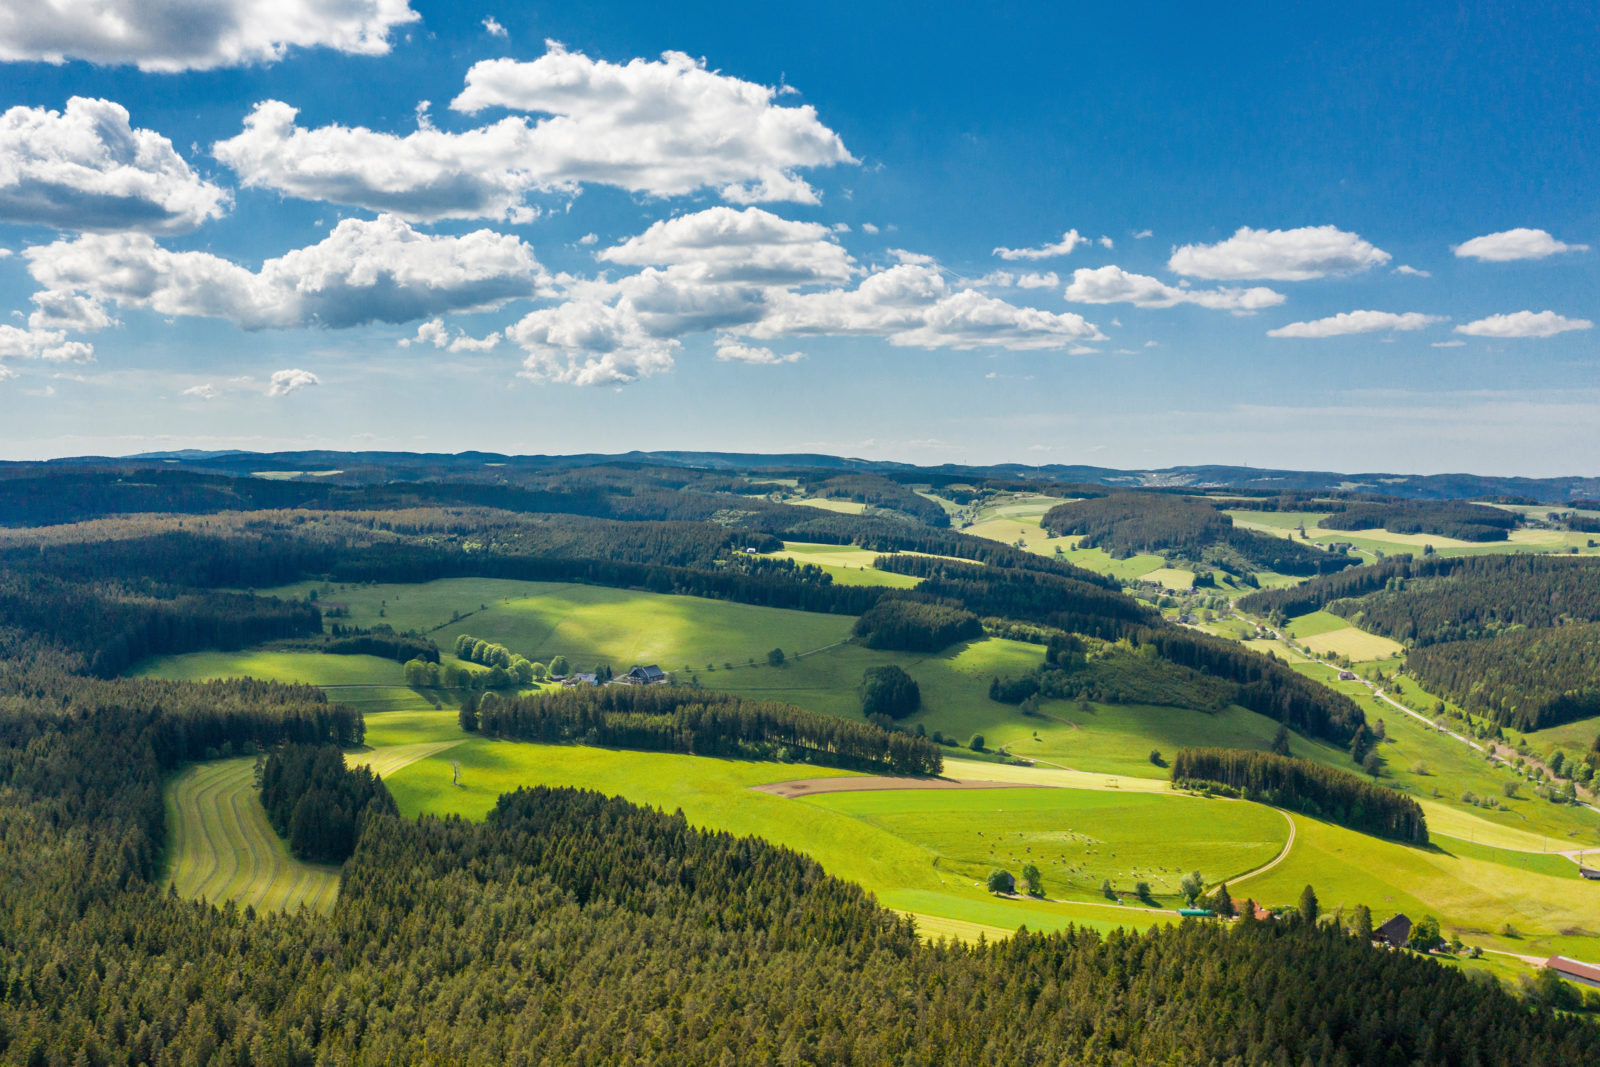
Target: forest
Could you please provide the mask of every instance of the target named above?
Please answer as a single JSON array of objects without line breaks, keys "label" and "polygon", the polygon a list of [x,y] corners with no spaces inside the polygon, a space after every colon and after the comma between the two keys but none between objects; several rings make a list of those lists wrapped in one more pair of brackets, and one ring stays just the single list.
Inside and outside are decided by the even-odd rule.
[{"label": "forest", "polygon": [[357,837],[367,820],[377,815],[398,815],[394,802],[375,774],[367,766],[346,767],[342,750],[336,744],[288,744],[272,749],[261,766],[260,791],[262,803],[275,830],[286,840],[292,854],[309,862],[342,863],[353,853]]},{"label": "forest", "polygon": [[968,611],[941,604],[899,597],[885,597],[859,617],[851,633],[868,648],[906,651],[937,652],[955,643],[980,637],[983,631],[977,616]]},{"label": "forest", "polygon": [[1516,514],[1500,508],[1460,501],[1419,502],[1411,501],[1351,501],[1335,506],[1330,514],[1317,521],[1322,528],[1355,531],[1378,528],[1401,534],[1430,534],[1473,542],[1505,541],[1519,520]]},{"label": "forest", "polygon": [[1518,629],[1475,640],[1436,643],[1410,651],[1405,669],[1429,690],[1452,701],[1465,710],[1521,731],[1531,731],[1600,715],[1600,623],[1580,623],[1542,629]]},{"label": "forest", "polygon": [[1359,621],[1361,626],[1413,646],[1477,638],[1520,627],[1541,628],[1573,622],[1600,622],[1600,561],[1590,557],[1524,554],[1451,557],[1397,558],[1312,580],[1296,587],[1252,593],[1239,601],[1242,609],[1282,620],[1322,609]]},{"label": "forest", "polygon": [[801,483],[806,494],[817,497],[849,500],[903,514],[931,527],[949,527],[948,516],[939,504],[881,475],[861,473],[831,474],[822,478],[810,477]]},{"label": "forest", "polygon": [[1355,774],[1288,756],[1252,750],[1209,748],[1183,748],[1172,761],[1171,779],[1180,788],[1203,789],[1212,784],[1230,787],[1244,797],[1321,818],[1366,833],[1419,845],[1428,844],[1428,832],[1423,811],[1415,799],[1402,793],[1373,784]]},{"label": "forest", "polygon": [[1173,494],[1124,492],[1057,505],[1044,515],[1040,524],[1054,536],[1081,535],[1081,546],[1102,548],[1117,559],[1141,553],[1172,555],[1237,574],[1261,569],[1300,576],[1330,573],[1358,562],[1347,555],[1330,553],[1291,540],[1236,528],[1231,518],[1205,502]]}]

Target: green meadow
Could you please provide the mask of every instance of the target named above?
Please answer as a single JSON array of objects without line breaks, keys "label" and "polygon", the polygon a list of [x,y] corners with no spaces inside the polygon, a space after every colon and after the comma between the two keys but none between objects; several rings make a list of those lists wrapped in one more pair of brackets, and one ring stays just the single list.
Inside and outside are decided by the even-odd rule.
[{"label": "green meadow", "polygon": [[1399,534],[1380,529],[1346,531],[1319,526],[1319,520],[1328,516],[1328,512],[1279,512],[1227,511],[1238,527],[1298,539],[1298,529],[1303,523],[1309,540],[1326,544],[1334,541],[1349,543],[1365,555],[1419,554],[1430,544],[1438,555],[1447,556],[1520,552],[1568,552],[1576,548],[1580,554],[1600,553],[1600,548],[1587,547],[1594,535],[1560,530],[1520,529],[1512,531],[1505,542],[1472,542],[1430,534]]},{"label": "green meadow", "polygon": [[339,868],[301,862],[290,855],[284,841],[271,829],[254,781],[254,758],[210,761],[185,767],[166,784],[165,801],[170,832],[165,878],[182,896],[220,902],[229,900],[261,910],[293,910],[303,906],[326,912],[331,910],[339,889]]}]

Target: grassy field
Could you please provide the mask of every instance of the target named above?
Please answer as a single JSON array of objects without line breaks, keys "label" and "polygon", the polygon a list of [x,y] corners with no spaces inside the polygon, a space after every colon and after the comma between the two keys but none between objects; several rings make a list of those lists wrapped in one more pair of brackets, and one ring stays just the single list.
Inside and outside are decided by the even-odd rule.
[{"label": "grassy field", "polygon": [[1292,620],[1284,631],[1320,656],[1329,657],[1344,656],[1355,662],[1385,660],[1404,651],[1404,646],[1392,639],[1363,631],[1341,617],[1325,611],[1318,611]]},{"label": "grassy field", "polygon": [[845,514],[858,515],[864,513],[867,506],[863,503],[849,500],[817,497],[797,497],[784,500],[788,504],[802,505]]},{"label": "grassy field", "polygon": [[[1592,813],[1585,809],[1548,803],[1533,796],[1529,786],[1505,767],[1491,764],[1480,754],[1432,726],[1377,700],[1360,681],[1339,681],[1337,670],[1311,661],[1279,641],[1251,641],[1257,651],[1271,651],[1299,671],[1354,699],[1366,712],[1369,722],[1383,721],[1387,740],[1376,748],[1382,762],[1380,781],[1490,827],[1544,836],[1566,848],[1600,846],[1600,835]],[[1346,753],[1296,737],[1293,752],[1344,770],[1355,769]],[[1406,678],[1392,695],[1407,706],[1429,715],[1437,699]],[[1355,672],[1365,675],[1379,669],[1391,676],[1400,661],[1355,662]],[[1468,802],[1465,797],[1495,798],[1499,808],[1483,808]],[[1517,797],[1506,797],[1504,787],[1510,781],[1520,785]],[[1307,616],[1309,629],[1318,629],[1321,624],[1316,616]],[[1318,638],[1313,636],[1304,643],[1313,644]]]},{"label": "grassy field", "polygon": [[172,836],[168,851],[165,880],[175,885],[181,896],[254,906],[258,911],[295,909],[303,906],[326,912],[331,909],[338,893],[339,868],[309,864],[294,859],[268,822],[255,785],[253,757],[209,762],[187,766],[168,782],[165,789],[167,820]]},{"label": "grassy field", "polygon": [[[621,672],[633,664],[656,663],[666,670],[704,670],[706,664],[763,665],[770,650],[780,646],[792,655],[845,641],[854,622],[852,617],[744,605],[717,600],[572,584],[483,579],[448,579],[426,583],[334,586],[323,583],[302,583],[266,591],[282,597],[303,597],[315,589],[324,608],[336,606],[347,613],[327,621],[367,627],[384,622],[398,631],[426,632],[446,651],[461,632],[500,644],[541,663],[564,654],[577,670],[605,661]],[[325,685],[393,685],[401,680],[399,664],[370,657],[247,651],[157,658],[140,665],[136,673],[175,678],[203,678],[244,675]]]},{"label": "grassy field", "polygon": [[1299,539],[1297,528],[1303,523],[1309,539],[1325,544],[1336,541],[1349,543],[1366,555],[1407,553],[1420,554],[1425,546],[1432,545],[1437,554],[1445,556],[1518,552],[1566,552],[1576,547],[1580,554],[1594,554],[1600,550],[1587,548],[1588,542],[1595,535],[1556,530],[1520,529],[1511,532],[1506,542],[1472,542],[1430,534],[1399,534],[1380,529],[1348,531],[1322,527],[1318,523],[1328,512],[1278,512],[1228,511],[1238,527]]},{"label": "grassy field", "polygon": [[329,655],[315,652],[286,652],[255,650],[229,652],[211,651],[153,658],[138,665],[131,673],[138,676],[195,681],[245,676],[271,681],[300,682],[322,686],[396,686],[403,682],[402,666],[393,660],[370,656]]},{"label": "grassy field", "polygon": [[[1062,788],[956,792],[914,790],[787,800],[748,788],[766,782],[850,773],[806,766],[721,760],[668,754],[520,744],[473,737],[393,771],[385,780],[405,815],[432,813],[482,818],[503,792],[529,783],[589,788],[684,814],[695,825],[754,835],[804,851],[834,874],[864,885],[892,907],[955,924],[975,924],[1008,931],[1023,923],[1038,930],[1085,922],[1104,928],[1160,917],[1158,912],[1114,908],[1097,893],[1101,877],[1148,879],[1153,885],[1191,861],[1221,877],[1254,866],[1280,851],[1287,832],[1279,815],[1254,806],[1173,795],[1152,781],[1150,791]],[[994,897],[973,882],[987,875],[983,833],[1021,857],[1032,846],[1041,853],[1041,868],[1059,875],[1045,884],[1054,901],[1012,901]],[[389,745],[424,746],[430,737],[461,737],[450,715],[436,713],[397,713],[396,722],[374,721],[371,734],[380,758]],[[930,813],[918,829],[885,825],[909,818],[920,808]],[[963,773],[986,774],[989,764],[960,764]],[[452,760],[462,765],[462,785],[452,785]],[[1067,858],[1067,845],[1091,854]],[[1053,859],[1042,851],[1052,842],[1060,848]],[[1107,831],[1127,832],[1127,845]]]},{"label": "grassy field", "polygon": [[856,547],[798,542],[785,542],[784,550],[770,555],[793,560],[798,564],[812,564],[832,575],[835,582],[840,584],[884,586],[907,588],[917,585],[919,578],[875,569],[872,562],[880,553]]},{"label": "grassy field", "polygon": [[1179,903],[1179,880],[1189,871],[1200,868],[1213,881],[1263,865],[1280,853],[1288,837],[1281,815],[1259,805],[1209,803],[1182,796],[1085,789],[1027,788],[1011,790],[949,791],[909,790],[826,794],[802,801],[861,821],[935,854],[934,868],[947,880],[980,883],[997,867],[1016,872],[1029,861],[1040,867],[1047,896],[1101,899],[1100,888],[1107,879],[1124,894],[1144,880],[1165,904]]},{"label": "grassy field", "polygon": [[1575,865],[1564,859],[1526,855],[1447,838],[1427,849],[1381,841],[1321,822],[1296,815],[1296,843],[1285,863],[1239,887],[1270,900],[1290,899],[1306,884],[1313,885],[1325,910],[1368,904],[1377,923],[1400,911],[1415,919],[1429,914],[1441,919],[1445,934],[1455,934],[1472,943],[1527,955],[1565,954],[1588,960],[1600,953],[1600,893],[1577,877]]}]

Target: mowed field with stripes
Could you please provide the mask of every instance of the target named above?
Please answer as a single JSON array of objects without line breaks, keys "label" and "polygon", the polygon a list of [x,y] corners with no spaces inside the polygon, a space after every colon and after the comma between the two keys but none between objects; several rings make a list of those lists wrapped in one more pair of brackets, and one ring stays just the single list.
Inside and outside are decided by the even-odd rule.
[{"label": "mowed field with stripes", "polygon": [[293,910],[303,906],[322,911],[332,910],[339,888],[339,867],[304,863],[294,858],[268,821],[254,781],[254,758],[209,761],[187,767],[171,780],[166,791],[168,824],[172,837],[168,859],[168,878],[183,897],[253,906],[258,910]]},{"label": "mowed field with stripes", "polygon": [[[183,897],[253,906],[258,910],[295,910],[302,906],[326,912],[332,909],[339,889],[339,867],[306,863],[294,858],[268,821],[254,778],[253,757],[191,764],[169,781],[165,790],[168,824],[172,834],[166,876]],[[382,776],[458,743],[447,741],[393,745],[349,755],[350,763],[365,763]]]}]

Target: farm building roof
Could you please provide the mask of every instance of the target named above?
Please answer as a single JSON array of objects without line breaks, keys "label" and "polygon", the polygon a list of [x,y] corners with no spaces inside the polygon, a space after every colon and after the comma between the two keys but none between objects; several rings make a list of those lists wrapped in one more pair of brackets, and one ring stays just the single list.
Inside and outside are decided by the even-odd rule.
[{"label": "farm building roof", "polygon": [[1412,921],[1402,913],[1393,917],[1374,930],[1373,936],[1374,940],[1380,940],[1392,945],[1404,945],[1408,942],[1413,925]]},{"label": "farm building roof", "polygon": [[1596,985],[1600,985],[1600,966],[1584,963],[1560,956],[1553,956],[1545,962],[1545,966],[1563,975]]}]

